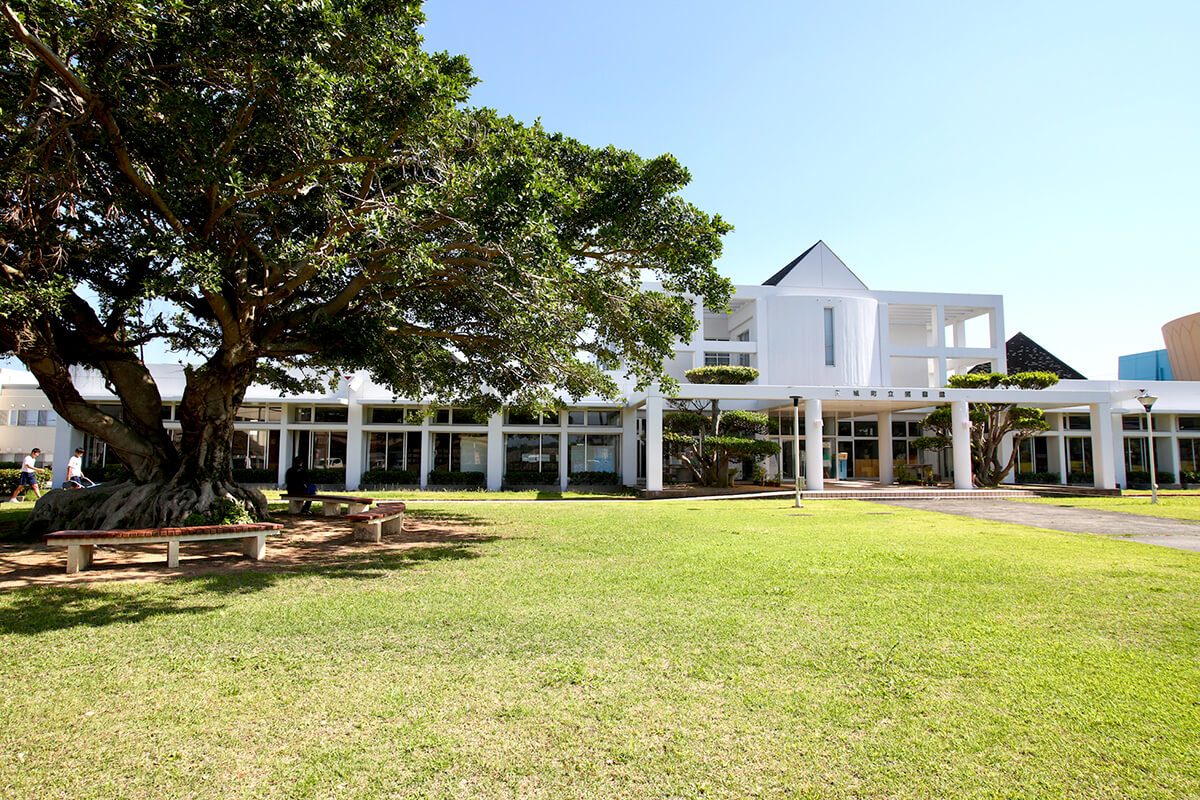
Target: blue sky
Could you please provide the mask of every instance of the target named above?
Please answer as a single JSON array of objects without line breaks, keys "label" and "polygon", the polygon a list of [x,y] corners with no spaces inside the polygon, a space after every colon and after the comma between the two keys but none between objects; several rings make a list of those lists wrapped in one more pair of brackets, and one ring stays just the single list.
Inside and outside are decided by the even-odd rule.
[{"label": "blue sky", "polygon": [[612,144],[648,155],[670,152],[693,172],[687,199],[735,224],[718,268],[737,283],[758,283],[821,238],[872,288],[1003,293],[1008,334],[1023,331],[1089,377],[1115,379],[1118,354],[1161,348],[1163,322],[1200,310],[1200,46],[1200,3],[766,2],[551,2],[547,0],[433,0],[427,4],[426,47],[468,55],[481,81],[472,101],[596,145]]}]

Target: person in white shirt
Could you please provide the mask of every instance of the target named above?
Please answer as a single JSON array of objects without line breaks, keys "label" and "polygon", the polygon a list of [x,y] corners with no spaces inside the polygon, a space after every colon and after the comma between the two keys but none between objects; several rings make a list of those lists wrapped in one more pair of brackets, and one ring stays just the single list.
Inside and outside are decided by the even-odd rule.
[{"label": "person in white shirt", "polygon": [[64,484],[64,489],[70,489],[94,486],[96,484],[83,474],[82,467],[82,457],[84,452],[83,448],[76,448],[74,456],[68,460],[66,480]]},{"label": "person in white shirt", "polygon": [[18,494],[23,495],[31,488],[37,497],[41,497],[35,470],[36,459],[41,453],[40,448],[35,448],[23,460],[17,485],[9,502],[16,502]]}]

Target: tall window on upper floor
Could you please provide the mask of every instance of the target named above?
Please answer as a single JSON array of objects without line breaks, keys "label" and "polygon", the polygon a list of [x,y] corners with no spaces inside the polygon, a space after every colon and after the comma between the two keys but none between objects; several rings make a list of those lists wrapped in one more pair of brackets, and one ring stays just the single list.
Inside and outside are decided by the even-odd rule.
[{"label": "tall window on upper floor", "polygon": [[825,365],[832,366],[835,364],[834,355],[834,310],[831,306],[824,308],[824,333]]}]

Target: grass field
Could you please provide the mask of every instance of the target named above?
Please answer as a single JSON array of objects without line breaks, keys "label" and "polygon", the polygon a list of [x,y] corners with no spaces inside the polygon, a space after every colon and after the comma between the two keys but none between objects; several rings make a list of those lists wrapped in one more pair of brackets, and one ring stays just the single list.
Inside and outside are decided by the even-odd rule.
[{"label": "grass field", "polygon": [[1200,520],[1200,496],[1160,496],[1158,504],[1152,504],[1150,494],[1143,495],[1127,495],[1119,497],[1059,497],[1027,498],[1022,501],[1052,505],[1124,512],[1188,520]]},{"label": "grass field", "polygon": [[822,501],[797,511],[783,500],[727,502],[424,505],[410,514],[474,526],[472,543],[431,547],[329,567],[134,584],[25,589],[0,596],[0,796],[16,798],[512,798],[983,797],[1182,798],[1200,796],[1200,561],[1194,553],[851,502]]}]

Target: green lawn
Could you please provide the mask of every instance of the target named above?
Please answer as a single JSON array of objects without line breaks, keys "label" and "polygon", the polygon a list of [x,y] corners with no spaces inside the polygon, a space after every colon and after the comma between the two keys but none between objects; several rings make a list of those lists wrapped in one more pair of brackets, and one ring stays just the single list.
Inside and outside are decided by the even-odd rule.
[{"label": "green lawn", "polygon": [[1150,494],[1143,495],[1127,495],[1119,497],[1058,497],[1026,498],[1022,501],[1052,505],[1124,512],[1188,520],[1200,520],[1200,496],[1160,496],[1158,504],[1152,504]]},{"label": "green lawn", "polygon": [[798,511],[779,499],[727,502],[424,505],[410,515],[474,524],[479,540],[381,557],[364,546],[362,560],[338,566],[137,584],[30,589],[0,595],[0,796],[16,798],[514,798],[981,797],[1180,798],[1200,796],[1200,558],[1195,553],[852,502],[817,501]]}]

